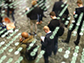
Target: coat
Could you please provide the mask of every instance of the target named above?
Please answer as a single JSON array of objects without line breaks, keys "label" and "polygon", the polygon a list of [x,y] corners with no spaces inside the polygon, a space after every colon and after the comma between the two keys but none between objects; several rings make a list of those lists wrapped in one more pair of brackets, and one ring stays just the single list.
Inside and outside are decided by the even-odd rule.
[{"label": "coat", "polygon": [[34,9],[30,11],[27,15],[28,18],[29,16],[30,20],[37,20],[38,10],[39,10],[38,7],[35,7],[33,6],[29,9],[33,8],[34,8]]},{"label": "coat", "polygon": [[53,19],[52,19],[48,25],[49,29],[53,32],[57,26],[58,27],[60,28],[57,33],[56,36],[62,36],[64,32],[64,26],[60,24],[63,24],[59,21],[61,20]]},{"label": "coat", "polygon": [[[76,25],[78,21],[79,17],[81,13],[84,13],[84,11],[84,7],[78,7],[80,8],[76,8],[75,11],[76,13],[75,14],[79,15],[75,18],[74,16],[75,22],[74,24],[73,22],[74,25],[72,29],[72,32],[76,27],[78,25]],[[77,31],[79,33],[81,30],[84,19],[84,14],[83,15],[83,16],[80,23],[79,27]]]},{"label": "coat", "polygon": [[50,39],[50,37],[52,34],[53,33],[50,33],[46,34],[44,41],[45,42],[41,41],[42,45],[41,49],[45,51],[45,55],[46,53],[49,57],[50,56],[54,48],[54,39]]},{"label": "coat", "polygon": [[[65,25],[65,22],[69,19],[67,19],[69,16],[69,12],[67,7],[63,14],[64,15],[60,16],[59,15],[63,9],[64,9],[67,4],[65,4],[61,1],[58,1],[57,3],[56,1],[53,7],[52,11],[54,11],[56,15],[56,17],[60,17],[61,21],[65,26],[66,28],[69,24],[67,25]],[[62,7],[60,6],[65,5]],[[70,23],[70,19],[69,22]],[[65,20],[62,20],[63,19]]]},{"label": "coat", "polygon": [[[61,1],[58,1],[57,3],[56,1],[53,7],[52,12],[53,10],[58,18],[60,13],[61,12],[66,5],[67,4],[65,4]],[[62,16],[64,15],[68,16],[69,14],[68,8],[67,8]],[[60,7],[63,5],[64,4],[64,7]]]},{"label": "coat", "polygon": [[[23,61],[22,59],[21,63],[35,63],[35,59],[31,61],[28,60],[27,57],[29,54],[27,54],[26,50],[27,52],[27,45],[31,43],[34,39],[33,36],[31,36],[29,37],[19,44],[16,48],[17,51],[19,47],[20,47],[24,48],[20,51],[20,55],[23,56]],[[36,54],[35,58],[37,56]],[[32,49],[33,49],[33,48],[32,47]],[[31,49],[30,48],[30,50],[31,50]]]}]

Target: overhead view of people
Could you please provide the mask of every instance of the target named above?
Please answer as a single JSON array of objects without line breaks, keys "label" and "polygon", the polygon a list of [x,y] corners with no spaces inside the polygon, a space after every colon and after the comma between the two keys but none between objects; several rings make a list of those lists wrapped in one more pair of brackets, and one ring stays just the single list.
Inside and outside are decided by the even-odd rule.
[{"label": "overhead view of people", "polygon": [[84,0],[0,0],[0,63],[84,63],[84,42]]}]

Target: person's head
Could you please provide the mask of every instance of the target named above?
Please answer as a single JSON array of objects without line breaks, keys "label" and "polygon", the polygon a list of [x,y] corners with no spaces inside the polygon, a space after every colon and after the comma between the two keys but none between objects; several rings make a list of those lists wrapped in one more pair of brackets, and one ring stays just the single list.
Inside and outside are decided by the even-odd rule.
[{"label": "person's head", "polygon": [[81,0],[78,0],[77,3],[77,4],[79,7],[84,4],[83,3]]},{"label": "person's head", "polygon": [[51,13],[50,11],[50,16],[51,18],[56,17],[56,15],[54,11],[52,11]]},{"label": "person's head", "polygon": [[27,37],[28,39],[28,33],[26,32],[22,32],[21,36],[26,39]]},{"label": "person's head", "polygon": [[30,3],[33,5],[33,6],[37,4],[38,3],[34,0]]},{"label": "person's head", "polygon": [[44,26],[43,29],[45,32],[46,33],[48,33],[50,30],[48,26]]}]

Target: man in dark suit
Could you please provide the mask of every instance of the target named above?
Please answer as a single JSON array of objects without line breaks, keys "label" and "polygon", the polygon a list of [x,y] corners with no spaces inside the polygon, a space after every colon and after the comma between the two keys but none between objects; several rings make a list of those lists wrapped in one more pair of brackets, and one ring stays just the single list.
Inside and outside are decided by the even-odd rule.
[{"label": "man in dark suit", "polygon": [[52,19],[48,25],[49,29],[53,32],[54,31],[56,27],[60,27],[60,28],[54,38],[55,38],[54,46],[55,46],[54,50],[54,54],[56,54],[58,47],[58,38],[60,35],[61,37],[64,32],[64,28],[62,24],[59,19],[58,20],[55,14],[55,12],[51,12],[50,15],[50,16]]},{"label": "man in dark suit", "polygon": [[48,58],[50,55],[51,57],[51,54],[54,48],[54,39],[50,39],[50,37],[52,34],[53,33],[49,30],[48,26],[44,26],[44,28],[43,28],[46,34],[46,35],[43,42],[41,39],[42,48],[41,46],[41,49],[45,51],[44,55],[44,59],[45,63],[49,63]]},{"label": "man in dark suit", "polygon": [[59,2],[55,2],[53,7],[52,11],[54,11],[57,17],[58,17],[60,13],[62,10],[62,9],[61,5],[65,3],[62,2],[62,0],[57,1]]},{"label": "man in dark suit", "polygon": [[[60,0],[56,2],[55,3],[53,7],[52,11],[54,11],[56,15],[56,17],[60,17],[60,18],[65,20],[62,20],[62,22],[64,25],[69,15],[69,12],[67,7],[63,14],[64,15],[60,16],[59,15],[65,7],[67,4],[66,4],[61,0]],[[61,6],[64,5],[63,7]],[[65,27],[67,27],[66,25]]]},{"label": "man in dark suit", "polygon": [[80,7],[78,8],[76,8],[74,13],[72,14],[77,15],[75,14],[79,15],[75,18],[73,19],[75,19],[75,23],[73,23],[73,26],[71,30],[68,30],[68,32],[66,40],[62,40],[62,42],[64,42],[69,43],[71,35],[71,32],[78,26],[77,34],[77,38],[75,42],[74,40],[75,45],[78,45],[80,40],[80,36],[81,38],[80,33],[84,19],[83,16],[84,18],[84,14],[83,15],[79,25],[77,25],[77,24],[79,20],[79,16],[80,18],[81,13],[84,13],[84,7],[82,2],[83,1],[79,0],[77,1],[77,5]]}]

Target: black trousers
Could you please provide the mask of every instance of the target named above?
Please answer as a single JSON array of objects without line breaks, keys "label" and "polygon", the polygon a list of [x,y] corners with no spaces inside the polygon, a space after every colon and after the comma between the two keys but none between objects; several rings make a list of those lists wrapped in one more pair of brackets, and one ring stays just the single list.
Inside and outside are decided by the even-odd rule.
[{"label": "black trousers", "polygon": [[44,59],[45,63],[49,63],[48,57],[49,57],[45,52],[44,57]]},{"label": "black trousers", "polygon": [[[70,41],[72,30],[68,30],[68,32],[66,40],[68,43]],[[76,43],[79,43],[80,39],[81,35],[80,37],[79,32],[77,32],[77,36]]]}]

